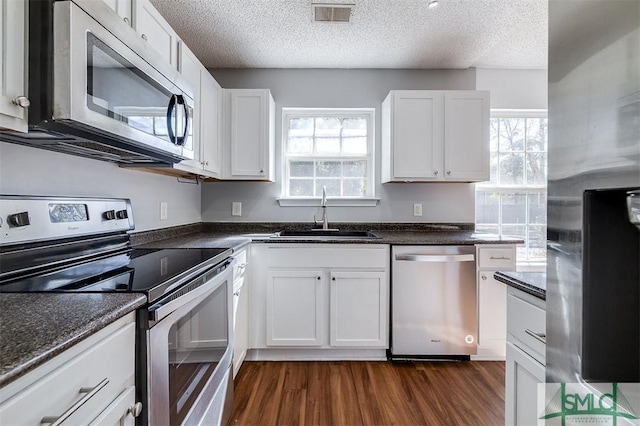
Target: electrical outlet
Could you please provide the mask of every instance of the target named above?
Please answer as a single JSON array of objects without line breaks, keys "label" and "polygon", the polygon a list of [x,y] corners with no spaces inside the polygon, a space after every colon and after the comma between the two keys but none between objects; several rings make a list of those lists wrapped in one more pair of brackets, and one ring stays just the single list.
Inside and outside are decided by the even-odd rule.
[{"label": "electrical outlet", "polygon": [[160,220],[167,220],[168,216],[168,203],[166,202],[160,202]]},{"label": "electrical outlet", "polygon": [[242,203],[240,202],[232,202],[232,216],[241,216],[242,207]]},{"label": "electrical outlet", "polygon": [[420,203],[415,203],[413,207],[413,215],[416,216],[422,216],[422,208],[424,206]]}]

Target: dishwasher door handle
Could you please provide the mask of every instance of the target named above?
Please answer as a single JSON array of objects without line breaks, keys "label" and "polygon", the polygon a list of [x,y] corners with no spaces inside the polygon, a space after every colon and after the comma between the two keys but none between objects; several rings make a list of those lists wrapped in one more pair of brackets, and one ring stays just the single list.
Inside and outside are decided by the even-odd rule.
[{"label": "dishwasher door handle", "polygon": [[400,261],[406,261],[429,262],[460,262],[475,261],[475,254],[451,254],[437,255],[415,254],[395,254],[395,260]]}]

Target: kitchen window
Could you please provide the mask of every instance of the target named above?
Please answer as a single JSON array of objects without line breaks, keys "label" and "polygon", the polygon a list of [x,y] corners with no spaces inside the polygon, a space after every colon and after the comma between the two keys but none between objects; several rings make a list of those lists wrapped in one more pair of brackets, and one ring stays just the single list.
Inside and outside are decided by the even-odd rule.
[{"label": "kitchen window", "polygon": [[283,113],[283,151],[284,155],[283,170],[283,199],[296,200],[320,198],[324,186],[328,196],[335,200],[372,200],[374,196],[373,126],[374,120],[374,109],[296,109],[284,108]]},{"label": "kitchen window", "polygon": [[493,111],[490,123],[490,151],[491,181],[476,184],[476,230],[525,239],[524,244],[517,247],[517,261],[519,265],[543,265],[546,260],[546,218],[547,196],[547,124],[546,111]]}]

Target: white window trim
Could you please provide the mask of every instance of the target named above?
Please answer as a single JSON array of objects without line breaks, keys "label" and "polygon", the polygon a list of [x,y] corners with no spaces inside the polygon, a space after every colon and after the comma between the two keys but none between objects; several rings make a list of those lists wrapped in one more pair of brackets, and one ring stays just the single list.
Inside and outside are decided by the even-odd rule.
[{"label": "white window trim", "polygon": [[[286,196],[288,181],[288,165],[286,149],[288,138],[288,121],[291,116],[307,116],[311,117],[330,116],[368,116],[367,141],[369,154],[365,156],[354,154],[353,159],[365,159],[368,164],[367,188],[369,193],[366,197],[329,197],[329,205],[356,207],[372,207],[377,205],[380,199],[375,197],[375,173],[376,169],[375,144],[375,108],[290,108],[284,107],[282,111],[282,143],[281,156],[282,172],[281,197],[277,199],[280,206],[291,207],[320,206],[321,197],[296,197]],[[336,156],[341,160],[347,159],[351,156]],[[300,156],[301,159],[311,159],[315,157]],[[333,158],[328,155],[324,158]]]},{"label": "white window trim", "polygon": [[[540,109],[491,109],[489,118],[548,118],[548,110]],[[502,193],[506,192],[510,193],[515,192],[529,193],[530,192],[543,192],[547,194],[548,185],[506,185],[500,186],[492,184],[488,182],[481,182],[475,188],[487,189]],[[521,271],[541,272],[546,271],[546,261],[517,260],[516,270]],[[529,224],[528,217],[527,224]]]}]

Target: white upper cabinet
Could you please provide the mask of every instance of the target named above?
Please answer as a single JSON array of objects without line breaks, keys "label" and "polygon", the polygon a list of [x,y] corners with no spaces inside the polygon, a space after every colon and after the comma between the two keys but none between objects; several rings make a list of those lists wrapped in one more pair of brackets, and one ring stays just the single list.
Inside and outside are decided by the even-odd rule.
[{"label": "white upper cabinet", "polygon": [[274,181],[275,103],[269,89],[225,89],[224,115],[225,131],[224,158],[225,156],[224,179],[239,180],[261,180]]},{"label": "white upper cabinet", "polygon": [[188,59],[183,62],[185,68],[180,71],[192,84],[195,95],[194,105],[195,109],[192,126],[194,150],[194,159],[184,160],[174,165],[174,169],[180,170],[206,178],[220,178],[222,174],[221,125],[221,113],[222,89],[206,68],[198,62],[194,63],[195,56],[189,55],[194,59]]},{"label": "white upper cabinet", "polygon": [[442,162],[442,144],[444,133],[443,108],[443,92],[430,91],[394,91],[387,97],[382,106],[383,162],[383,169],[382,176],[383,182],[409,180],[436,180],[441,176]]},{"label": "white upper cabinet", "polygon": [[382,182],[420,182],[455,181],[468,182],[489,180],[489,93],[477,91],[416,91],[391,91],[382,105]]},{"label": "white upper cabinet", "polygon": [[178,37],[176,33],[150,2],[149,0],[135,0],[133,4],[133,10],[134,14],[133,21],[133,26],[137,33],[155,49],[162,57],[168,63],[177,69],[178,57]]},{"label": "white upper cabinet", "polygon": [[0,128],[26,132],[28,123],[27,111],[29,102],[27,95],[27,33],[28,1],[0,0],[0,41],[3,47],[2,52],[2,65],[0,69],[0,88],[1,92],[0,105]]},{"label": "white upper cabinet", "polygon": [[207,176],[216,177],[221,177],[222,173],[221,124],[222,120],[221,116],[222,112],[222,89],[207,69],[201,68],[200,107],[200,156],[203,170]]},{"label": "white upper cabinet", "polygon": [[130,26],[132,25],[132,6],[133,8],[132,0],[102,0],[112,9]]},{"label": "white upper cabinet", "polygon": [[490,115],[489,92],[483,91],[452,91],[445,92],[444,105],[444,134],[445,138],[444,149],[444,176],[445,180],[468,181],[486,181],[490,179],[489,158],[489,129]]},{"label": "white upper cabinet", "polygon": [[180,51],[178,69],[181,74],[186,78],[191,85],[194,96],[194,113],[191,124],[190,131],[192,135],[192,150],[188,153],[193,157],[181,162],[193,167],[201,168],[200,155],[200,138],[201,108],[201,70],[202,66],[200,62],[184,43],[179,42]]}]

